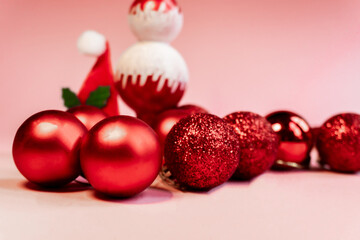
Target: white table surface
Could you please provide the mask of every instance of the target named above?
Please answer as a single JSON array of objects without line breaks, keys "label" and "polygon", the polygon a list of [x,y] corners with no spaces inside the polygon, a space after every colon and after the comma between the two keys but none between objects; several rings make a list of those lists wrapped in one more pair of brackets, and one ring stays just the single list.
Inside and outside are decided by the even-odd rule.
[{"label": "white table surface", "polygon": [[229,182],[207,193],[184,193],[167,187],[160,182],[134,198],[125,200],[113,200],[105,199],[97,194],[90,188],[77,184],[73,184],[57,192],[47,192],[37,189],[26,181],[16,169],[10,153],[2,153],[0,157],[0,240],[17,239],[156,239],[284,239],[290,240],[303,239],[322,239],[360,240],[360,176],[340,174],[322,171],[300,172],[269,172],[249,182]]}]

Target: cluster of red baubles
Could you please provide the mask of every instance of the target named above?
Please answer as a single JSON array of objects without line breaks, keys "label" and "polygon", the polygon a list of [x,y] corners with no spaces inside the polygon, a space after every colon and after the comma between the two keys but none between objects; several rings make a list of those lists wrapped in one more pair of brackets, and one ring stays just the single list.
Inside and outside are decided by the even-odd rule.
[{"label": "cluster of red baubles", "polygon": [[235,112],[222,118],[209,114],[202,108],[190,104],[165,111],[158,115],[151,126],[136,118],[128,116],[118,116],[108,117],[98,108],[87,106],[74,107],[66,112],[53,110],[40,112],[27,119],[18,130],[13,143],[13,155],[15,163],[20,172],[31,182],[44,187],[60,187],[76,179],[82,173],[92,186],[98,191],[113,197],[129,197],[137,194],[149,187],[159,173],[164,180],[182,189],[193,190],[208,190],[225,182],[230,178],[242,180],[249,180],[263,173],[270,168],[279,169],[304,169],[309,167],[311,150],[315,142],[321,158],[320,164],[335,171],[346,172],[356,172],[360,170],[360,115],[347,113],[335,116],[326,121],[321,128],[311,129],[308,123],[297,114],[285,111],[275,112],[263,117],[251,112]]},{"label": "cluster of red baubles", "polygon": [[[279,169],[307,169],[310,164],[310,153],[315,143],[319,152],[321,165],[334,171],[347,172],[360,172],[360,115],[347,113],[335,116],[326,121],[321,128],[312,129],[306,121],[297,114],[285,111],[271,113],[265,117],[249,112],[236,112],[221,118],[210,114],[202,108],[193,105],[177,106],[184,93],[188,77],[186,64],[179,53],[167,44],[153,41],[169,42],[175,38],[182,26],[182,13],[175,0],[135,0],[131,7],[129,19],[131,28],[140,40],[148,40],[134,45],[124,54],[119,63],[114,81],[110,59],[109,43],[100,34],[90,31],[84,33],[78,43],[82,52],[98,56],[97,61],[77,96],[68,89],[64,89],[65,105],[72,108],[66,112],[53,110],[40,112],[30,117],[21,125],[16,134],[13,145],[13,157],[18,170],[31,182],[44,187],[60,187],[71,182],[81,175],[85,177],[95,190],[114,197],[129,197],[139,193],[151,185],[159,173],[164,181],[185,190],[208,190],[225,182],[229,179],[249,180],[263,173],[270,168]],[[136,113],[138,118],[118,115],[117,91],[122,98]],[[92,104],[102,107],[102,111],[98,108],[76,104]],[[107,88],[110,98],[105,100]],[[102,54],[97,50],[104,48]]]}]

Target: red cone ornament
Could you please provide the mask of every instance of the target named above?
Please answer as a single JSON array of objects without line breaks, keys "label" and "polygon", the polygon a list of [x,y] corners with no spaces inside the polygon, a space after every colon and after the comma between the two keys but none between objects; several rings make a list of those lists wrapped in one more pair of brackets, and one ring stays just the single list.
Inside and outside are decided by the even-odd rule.
[{"label": "red cone ornament", "polygon": [[351,173],[360,171],[360,115],[352,113],[344,113],[332,117],[326,121],[318,131],[317,141],[316,145],[320,156],[321,163],[326,165],[332,170],[342,172],[346,172]]},{"label": "red cone ornament", "polygon": [[234,129],[240,140],[240,159],[239,164],[232,178],[243,180],[248,180],[257,176],[263,173],[273,165],[276,159],[279,145],[279,139],[276,133],[272,129],[271,124],[263,117],[257,114],[249,112],[235,112],[224,117],[224,120],[228,122]]},{"label": "red cone ornament", "polygon": [[93,187],[98,191],[113,197],[131,197],[141,192],[151,185],[155,179],[160,169],[161,163],[161,153],[159,141],[154,131],[145,122],[129,116],[117,116],[105,119],[94,126],[89,132],[83,142],[81,149],[81,166],[86,178]]},{"label": "red cone ornament", "polygon": [[31,182],[46,187],[56,187],[64,185],[74,180],[80,173],[79,148],[83,137],[87,131],[84,125],[72,114],[60,111],[48,110],[36,114],[27,119],[20,127],[17,132],[13,144],[13,157],[16,165],[21,174]]},{"label": "red cone ornament", "polygon": [[233,128],[222,119],[213,115],[198,113],[182,119],[172,128],[166,139],[165,146],[165,167],[160,176],[167,181],[171,180],[177,187],[194,190],[208,190],[217,186],[228,180],[233,174],[239,163],[239,156],[240,152],[239,143],[239,139]]},{"label": "red cone ornament", "polygon": [[313,146],[313,138],[311,129],[308,123],[300,116],[294,113],[287,111],[280,111],[269,114],[265,118],[271,123],[273,130],[277,133],[280,138],[280,144],[277,159],[274,165],[274,168],[281,169],[287,169],[296,168],[300,169],[309,167],[310,159],[310,152]]},{"label": "red cone ornament", "polygon": [[67,112],[71,113],[77,117],[84,125],[89,131],[96,123],[97,123],[106,118],[107,118],[107,116],[101,109],[91,106],[84,105],[76,107],[70,108]]},{"label": "red cone ornament", "polygon": [[78,98],[79,98],[82,104],[86,104],[87,99],[88,99],[91,92],[95,90],[100,86],[110,86],[110,96],[106,104],[107,105],[101,109],[109,116],[114,116],[119,115],[119,109],[117,99],[117,92],[114,83],[114,79],[110,56],[109,44],[103,35],[94,31],[85,31],[80,37],[78,41],[78,47],[80,51],[85,54],[97,57],[97,61],[91,70],[84,82],[78,94]]}]

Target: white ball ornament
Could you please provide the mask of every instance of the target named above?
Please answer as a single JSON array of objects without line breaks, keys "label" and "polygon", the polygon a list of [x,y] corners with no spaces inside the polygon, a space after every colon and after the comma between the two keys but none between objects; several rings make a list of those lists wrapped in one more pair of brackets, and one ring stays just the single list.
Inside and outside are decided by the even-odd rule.
[{"label": "white ball ornament", "polygon": [[158,41],[170,43],[172,41],[177,37],[181,30],[183,25],[183,16],[182,12],[180,8],[175,0],[135,0],[131,6],[128,18],[131,29],[137,38],[141,41]]}]

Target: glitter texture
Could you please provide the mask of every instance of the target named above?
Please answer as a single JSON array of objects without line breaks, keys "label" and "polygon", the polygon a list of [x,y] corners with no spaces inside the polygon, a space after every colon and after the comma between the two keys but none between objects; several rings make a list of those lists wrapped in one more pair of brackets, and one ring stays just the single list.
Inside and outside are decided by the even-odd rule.
[{"label": "glitter texture", "polygon": [[344,113],[332,117],[323,124],[318,133],[317,142],[317,147],[322,163],[328,165],[333,170],[343,172],[356,172],[360,170],[360,114]]},{"label": "glitter texture", "polygon": [[239,145],[239,139],[233,128],[222,119],[210,114],[198,113],[185,118],[179,121],[172,129],[166,138],[165,147],[165,164],[171,173],[172,177],[177,184],[188,189],[201,190],[208,190],[221,184],[228,180],[232,175],[238,166],[240,150]]},{"label": "glitter texture", "polygon": [[240,162],[233,176],[236,179],[247,180],[262,174],[272,166],[277,156],[279,141],[277,134],[273,131],[270,123],[263,117],[257,114],[249,112],[235,112],[224,117],[224,120],[228,122],[234,129],[240,140]]}]

